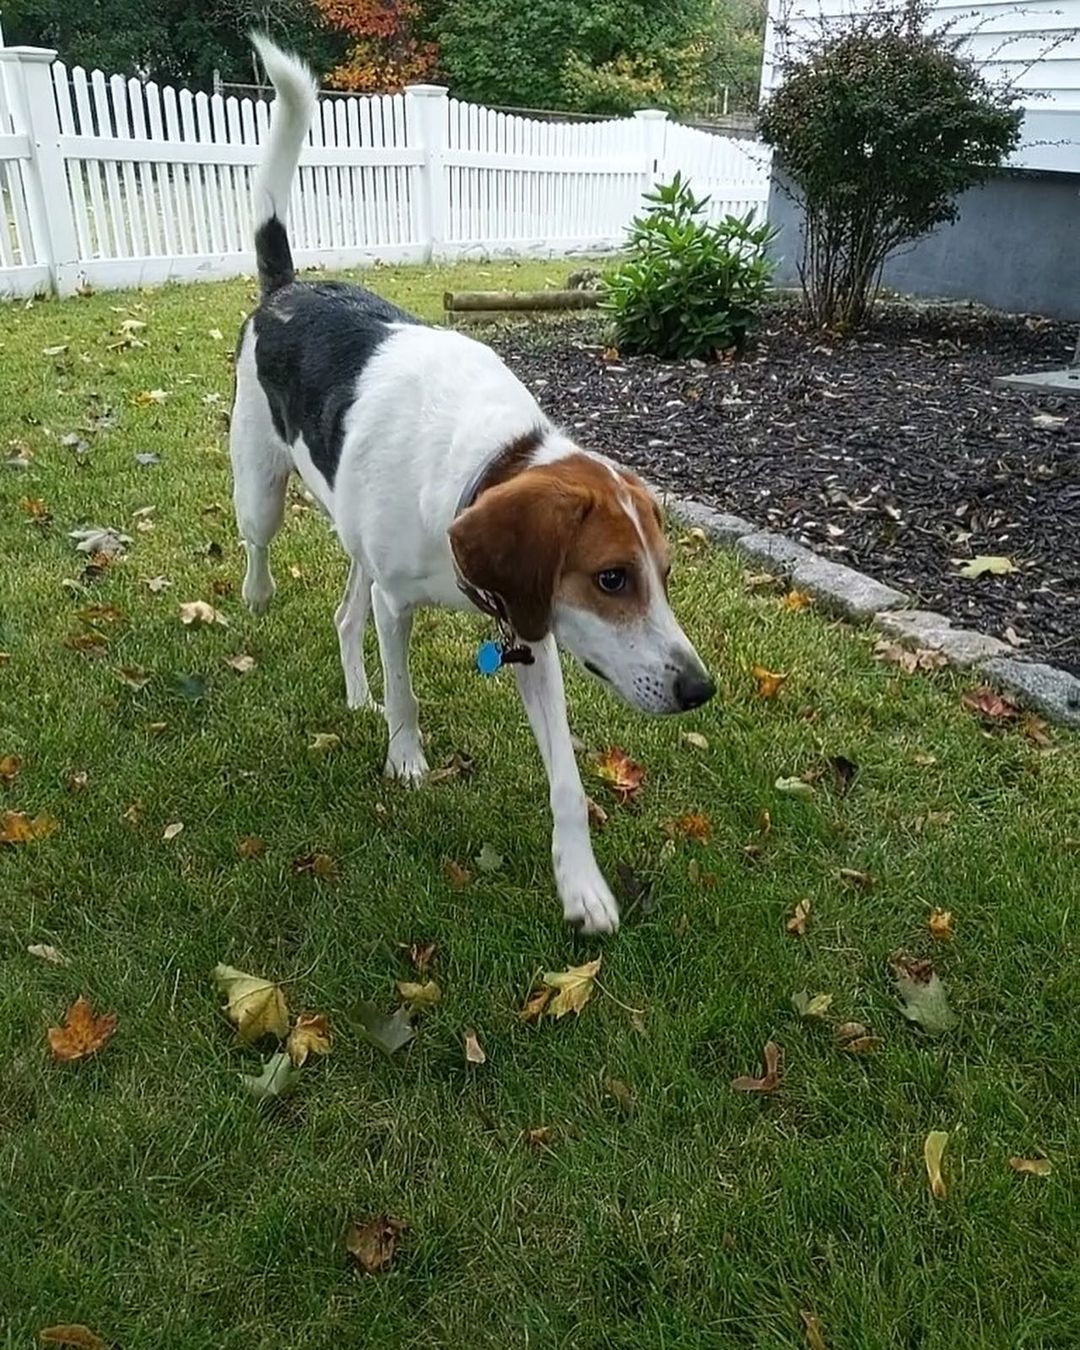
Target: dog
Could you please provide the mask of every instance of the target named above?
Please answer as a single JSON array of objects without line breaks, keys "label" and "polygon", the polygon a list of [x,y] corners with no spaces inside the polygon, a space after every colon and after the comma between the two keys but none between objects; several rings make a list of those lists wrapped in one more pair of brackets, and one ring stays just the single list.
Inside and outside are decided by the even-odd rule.
[{"label": "dog", "polygon": [[554,875],[565,918],[590,933],[617,929],[619,908],[593,857],[584,793],[569,730],[558,648],[569,652],[595,677],[643,713],[674,714],[699,707],[714,695],[714,683],[670,608],[667,591],[670,562],[659,505],[637,476],[573,442],[546,417],[530,393],[489,347],[453,330],[429,327],[361,286],[296,278],[285,222],[293,179],[317,100],[317,84],[307,67],[263,38],[253,41],[275,89],[269,135],[253,184],[256,258],[262,298],[242,328],[237,350],[230,441],[236,519],[247,557],[242,596],[252,614],[264,613],[275,591],[267,551],[282,522],[288,480],[295,471],[326,512],[350,560],[347,584],[335,617],[349,708],[375,708],[364,665],[362,638],[372,610],[383,672],[383,708],[389,736],[385,773],[406,784],[419,785],[427,772],[408,660],[413,611],[427,604],[480,613],[492,620],[503,640],[480,649],[489,667],[510,663],[549,781]]}]

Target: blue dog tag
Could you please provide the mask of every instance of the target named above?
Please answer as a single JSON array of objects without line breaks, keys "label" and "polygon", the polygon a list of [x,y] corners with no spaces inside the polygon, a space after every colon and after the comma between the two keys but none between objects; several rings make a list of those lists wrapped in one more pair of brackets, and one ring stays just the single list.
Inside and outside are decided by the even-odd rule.
[{"label": "blue dog tag", "polygon": [[484,675],[492,675],[498,671],[503,664],[500,646],[497,642],[490,640],[481,643],[476,656],[477,669]]}]

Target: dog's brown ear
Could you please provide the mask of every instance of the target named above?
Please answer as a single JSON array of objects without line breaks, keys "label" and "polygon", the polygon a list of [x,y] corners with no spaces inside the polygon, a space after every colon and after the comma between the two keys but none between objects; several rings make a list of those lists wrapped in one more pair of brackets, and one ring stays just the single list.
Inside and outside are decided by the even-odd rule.
[{"label": "dog's brown ear", "polygon": [[540,641],[550,629],[553,599],[571,542],[592,504],[592,494],[583,486],[571,484],[537,467],[483,493],[479,500],[450,525],[449,536],[454,559],[462,576],[475,587],[501,597],[516,635],[526,641]]}]

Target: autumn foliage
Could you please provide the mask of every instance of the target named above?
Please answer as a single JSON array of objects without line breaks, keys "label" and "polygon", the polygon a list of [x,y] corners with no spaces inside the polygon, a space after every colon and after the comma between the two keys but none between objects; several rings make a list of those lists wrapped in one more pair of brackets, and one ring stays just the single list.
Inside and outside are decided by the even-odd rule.
[{"label": "autumn foliage", "polygon": [[438,53],[436,45],[416,36],[416,26],[420,16],[420,6],[412,0],[315,0],[316,7],[329,27],[346,35],[350,42],[347,58],[327,74],[326,83],[332,87],[363,92],[394,92],[407,84],[430,79],[436,67]]}]

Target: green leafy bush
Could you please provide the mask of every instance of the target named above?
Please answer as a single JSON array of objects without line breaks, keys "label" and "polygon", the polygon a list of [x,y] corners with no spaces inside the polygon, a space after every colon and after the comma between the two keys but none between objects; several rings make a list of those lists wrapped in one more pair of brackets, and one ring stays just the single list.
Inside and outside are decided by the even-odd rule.
[{"label": "green leafy bush", "polygon": [[1018,144],[1020,120],[1014,89],[992,86],[959,47],[965,39],[944,28],[927,32],[931,14],[926,0],[910,0],[898,10],[881,0],[874,10],[837,28],[824,27],[795,57],[781,61],[782,82],[760,115],[761,136],[772,146],[804,214],[800,277],[811,316],[823,326],[847,330],[863,322],[879,287],[883,263],[894,250],[957,216],[956,196],[987,179]]},{"label": "green leafy bush", "polygon": [[630,257],[603,274],[600,307],[612,317],[614,339],[621,350],[633,354],[645,353],[676,359],[713,356],[720,351],[741,348],[757,320],[774,266],[765,251],[775,231],[765,223],[754,224],[753,213],[712,223],[703,218],[709,198],[696,198],[679,173],[669,184],[659,186],[644,199],[653,205],[649,213],[635,218],[629,229]]}]

